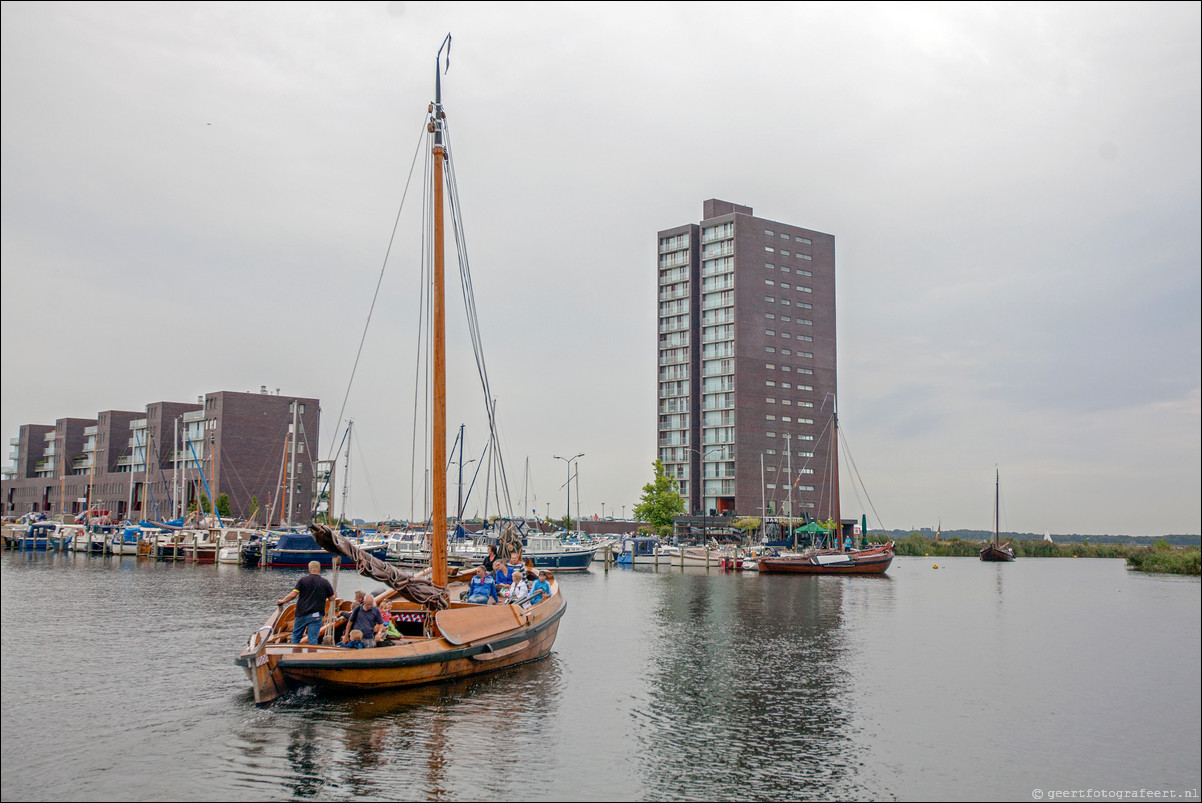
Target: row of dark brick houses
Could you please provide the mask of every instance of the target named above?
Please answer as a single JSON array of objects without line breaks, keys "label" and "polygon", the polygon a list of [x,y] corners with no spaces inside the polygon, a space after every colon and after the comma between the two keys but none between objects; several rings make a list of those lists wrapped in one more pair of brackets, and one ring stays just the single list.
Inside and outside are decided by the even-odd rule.
[{"label": "row of dark brick houses", "polygon": [[154,401],[140,411],[106,410],[91,418],[60,418],[53,424],[21,425],[18,437],[11,440],[10,465],[4,469],[0,496],[4,516],[19,516],[27,513],[78,514],[88,510],[109,510],[115,519],[169,519],[200,504],[202,494],[214,500],[224,494],[229,498],[231,516],[247,519],[258,506],[257,520],[262,523],[270,509],[273,521],[307,521],[312,516],[316,482],[329,467],[318,463],[320,400],[271,394],[265,387],[258,392],[214,391],[198,398],[196,403]]}]

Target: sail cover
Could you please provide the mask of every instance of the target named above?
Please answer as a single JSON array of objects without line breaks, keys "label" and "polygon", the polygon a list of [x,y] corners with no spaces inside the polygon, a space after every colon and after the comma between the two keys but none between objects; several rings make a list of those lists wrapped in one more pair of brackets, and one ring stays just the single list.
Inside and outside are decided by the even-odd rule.
[{"label": "sail cover", "polygon": [[523,537],[517,523],[512,520],[505,520],[498,540],[498,558],[502,561],[508,561],[511,556],[521,552],[523,543]]},{"label": "sail cover", "polygon": [[398,591],[403,597],[429,609],[443,609],[448,607],[448,600],[444,589],[428,581],[416,579],[366,552],[348,538],[336,533],[326,525],[310,524],[310,530],[318,544],[327,551],[354,561],[359,574],[373,578]]}]

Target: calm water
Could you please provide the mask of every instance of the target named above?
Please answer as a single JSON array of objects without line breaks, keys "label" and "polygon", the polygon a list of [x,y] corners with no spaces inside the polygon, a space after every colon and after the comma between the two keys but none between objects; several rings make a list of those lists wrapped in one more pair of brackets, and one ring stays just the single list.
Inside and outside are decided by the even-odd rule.
[{"label": "calm water", "polygon": [[[9,553],[2,555],[2,797],[6,800],[494,799],[505,800],[850,799],[1032,800],[1032,790],[1169,790],[1198,793],[1201,755],[1200,581],[1132,574],[1121,561],[1028,559],[1004,566],[963,559],[898,558],[885,578],[794,577],[615,569],[559,578],[569,605],[553,654],[542,662],[451,685],[355,698],[299,691],[268,708],[256,708],[234,656],[300,573],[147,562],[129,558]],[[343,572],[340,592],[377,585]]]}]

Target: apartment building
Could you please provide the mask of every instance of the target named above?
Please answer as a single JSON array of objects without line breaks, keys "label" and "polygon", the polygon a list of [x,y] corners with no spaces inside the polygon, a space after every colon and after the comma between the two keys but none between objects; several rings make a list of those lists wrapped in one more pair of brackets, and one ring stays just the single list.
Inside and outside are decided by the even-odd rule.
[{"label": "apartment building", "polygon": [[658,273],[658,456],[676,480],[691,512],[712,515],[808,515],[824,519],[833,514],[833,494],[837,455],[831,442],[833,402],[836,394],[835,237],[793,224],[755,217],[752,208],[711,198],[703,203],[702,220],[659,231],[657,241]]},{"label": "apartment building", "polygon": [[233,517],[246,518],[258,507],[256,519],[262,523],[270,512],[272,522],[310,520],[315,496],[314,463],[318,449],[320,406],[318,399],[281,396],[262,387],[259,392],[220,391],[199,396],[196,403],[158,401],[146,405],[142,411],[106,410],[89,419],[64,417],[52,425],[26,424],[10,442],[10,465],[4,468],[0,491],[3,515],[81,513],[89,509],[110,510],[116,518],[167,520],[198,506],[202,495],[212,500],[227,494]]}]

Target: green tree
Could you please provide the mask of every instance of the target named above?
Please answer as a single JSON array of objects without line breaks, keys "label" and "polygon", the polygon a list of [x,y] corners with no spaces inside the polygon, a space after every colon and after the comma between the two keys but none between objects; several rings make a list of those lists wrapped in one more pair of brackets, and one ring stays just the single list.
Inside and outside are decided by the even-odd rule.
[{"label": "green tree", "polygon": [[216,508],[217,512],[220,516],[227,517],[231,515],[231,506],[229,496],[225,493],[220,493],[216,500]]},{"label": "green tree", "polygon": [[[210,512],[211,508],[211,503],[207,495],[202,493],[199,497],[199,501],[200,509],[206,514]],[[193,500],[189,506],[189,511],[196,511],[197,507],[197,501]]]},{"label": "green tree", "polygon": [[644,486],[640,503],[635,506],[633,512],[637,520],[643,521],[658,529],[673,527],[673,516],[684,514],[685,502],[678,490],[678,486],[675,480],[667,475],[661,461],[657,459],[653,464],[655,473],[653,481]]},{"label": "green tree", "polygon": [[561,522],[562,527],[566,530],[571,531],[573,528],[573,522],[571,518],[565,515]]},{"label": "green tree", "polygon": [[259,511],[259,504],[256,495],[252,495],[250,502],[250,510],[246,518],[253,520]]},{"label": "green tree", "polygon": [[761,526],[762,522],[760,518],[756,517],[738,517],[729,525],[734,529],[744,532],[758,531]]}]

